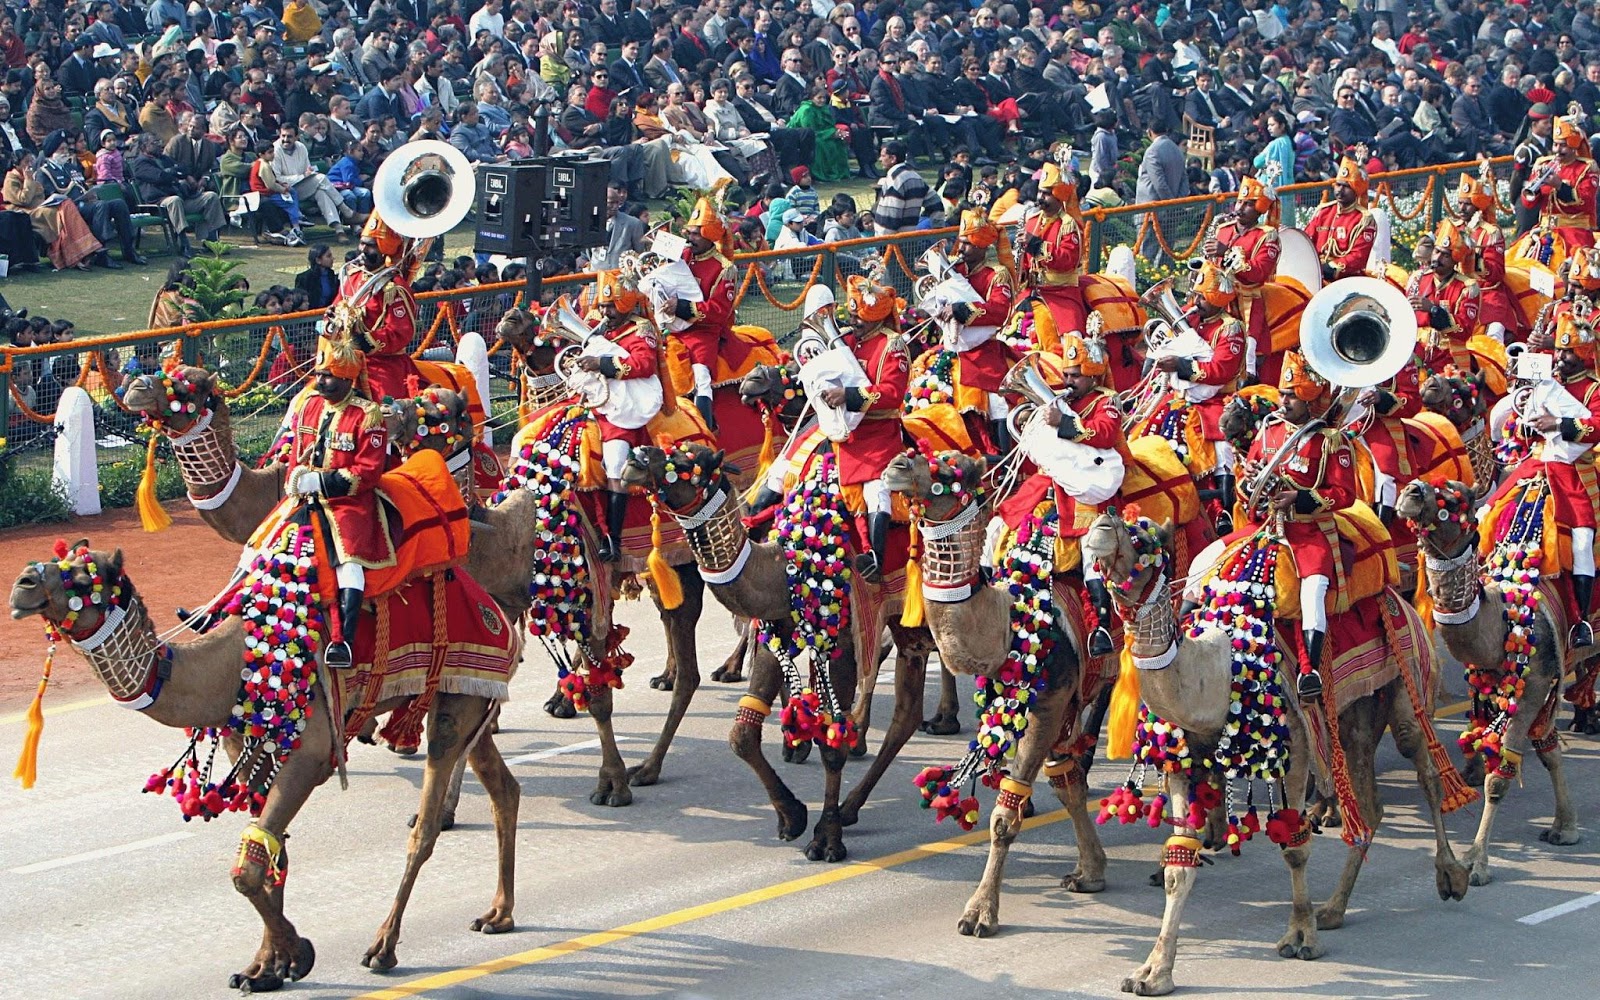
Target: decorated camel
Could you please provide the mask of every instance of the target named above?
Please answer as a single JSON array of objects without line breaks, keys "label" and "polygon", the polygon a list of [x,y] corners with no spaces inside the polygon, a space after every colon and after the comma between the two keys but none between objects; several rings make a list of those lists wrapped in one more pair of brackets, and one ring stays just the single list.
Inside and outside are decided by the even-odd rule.
[{"label": "decorated camel", "polygon": [[[1275,543],[1232,548],[1209,579],[1194,615],[1176,615],[1169,581],[1171,527],[1107,512],[1096,520],[1082,544],[1084,559],[1097,561],[1131,631],[1128,664],[1113,702],[1112,741],[1137,733],[1135,774],[1107,803],[1127,822],[1143,813],[1156,825],[1168,816],[1176,829],[1163,850],[1166,907],[1157,941],[1145,963],[1121,984],[1124,991],[1147,996],[1172,992],[1179,923],[1198,871],[1199,832],[1207,809],[1224,804],[1229,815],[1228,843],[1236,848],[1261,828],[1281,847],[1291,875],[1292,903],[1288,931],[1277,945],[1280,956],[1310,960],[1323,954],[1317,931],[1340,927],[1370,838],[1383,813],[1376,786],[1375,752],[1386,729],[1414,766],[1434,825],[1436,887],[1442,899],[1461,899],[1468,886],[1468,870],[1454,858],[1441,816],[1471,796],[1466,789],[1449,787],[1455,775],[1432,730],[1430,717],[1436,681],[1428,637],[1416,612],[1390,588],[1351,614],[1383,622],[1373,640],[1337,652],[1321,705],[1285,707],[1293,691],[1277,641],[1292,628],[1274,624],[1274,604],[1287,598],[1267,553]],[[1331,734],[1333,780],[1345,813],[1344,834],[1351,845],[1337,887],[1326,903],[1313,909],[1306,874],[1311,830],[1304,817],[1306,791],[1319,751],[1323,718]],[[1164,793],[1147,808],[1137,798],[1141,776],[1152,765],[1166,777]],[[1257,783],[1267,784],[1268,819],[1261,823],[1253,797]],[[1356,629],[1355,620],[1334,616],[1329,635],[1343,637]],[[1117,707],[1143,700],[1140,719],[1117,719]],[[1236,780],[1246,788],[1248,811],[1238,810]],[[1359,655],[1371,672],[1345,673]]]},{"label": "decorated camel", "polygon": [[[785,643],[792,635],[792,582],[785,553],[777,542],[753,542],[743,522],[743,506],[721,453],[698,445],[666,451],[653,447],[636,448],[624,474],[624,483],[646,492],[678,519],[713,596],[734,614],[761,622],[764,631]],[[897,648],[895,710],[884,743],[867,774],[841,803],[842,775],[850,744],[862,741],[856,721],[834,720],[854,738],[819,740],[825,773],[824,808],[805,852],[809,860],[841,861],[848,855],[841,831],[857,822],[862,805],[920,721],[927,657],[932,648],[925,631],[902,624],[899,597],[884,598],[877,613],[856,613],[856,627],[844,629],[832,654],[813,687],[830,687],[840,706],[850,706],[858,688],[858,662],[874,674],[877,669],[877,621],[887,625]],[[741,701],[729,741],[735,753],[757,773],[778,815],[778,836],[785,841],[798,838],[807,828],[807,810],[767,761],[760,745],[763,725],[783,686],[789,687],[789,705],[784,712],[786,744],[798,740],[792,714],[812,709],[795,695],[795,684],[771,648],[762,642],[755,647],[748,693]],[[940,710],[954,715],[953,705]]]},{"label": "decorated camel", "polygon": [[[71,641],[114,700],[165,726],[195,731],[189,748],[176,765],[153,776],[145,790],[174,795],[186,818],[246,810],[255,818],[245,830],[232,876],[234,887],[254,905],[264,924],[263,942],[254,958],[229,984],[247,993],[275,990],[310,973],[316,951],[285,914],[284,883],[288,870],[287,829],[311,793],[342,765],[345,739],[365,716],[394,711],[426,714],[427,750],[418,820],[411,834],[403,876],[391,910],[361,963],[379,972],[394,968],[406,903],[439,833],[442,802],[455,764],[464,754],[491,798],[499,859],[497,888],[489,909],[470,924],[472,930],[500,934],[513,928],[515,837],[520,790],[486,726],[517,665],[519,644],[509,623],[459,574],[447,581],[443,573],[406,585],[415,630],[396,621],[392,648],[374,664],[376,638],[370,625],[356,643],[355,666],[330,672],[317,661],[323,615],[320,606],[272,588],[275,572],[291,574],[296,555],[314,555],[302,538],[263,559],[264,574],[245,586],[239,611],[207,634],[187,642],[163,642],[124,567],[122,554],[59,543],[54,557],[27,567],[14,583],[9,600],[13,618],[41,615],[51,635]],[[289,653],[268,685],[256,655],[270,643]],[[211,778],[216,742],[208,755],[201,741],[218,740],[234,766],[221,781]],[[439,641],[445,642],[443,667],[433,684],[425,680]],[[299,638],[280,624],[300,621]]]},{"label": "decorated camel", "polygon": [[[1463,483],[1415,481],[1400,492],[1397,514],[1415,524],[1436,631],[1452,655],[1468,667],[1468,684],[1474,695],[1473,717],[1460,743],[1469,756],[1483,755],[1485,805],[1474,842],[1466,856],[1474,886],[1490,882],[1489,842],[1499,805],[1514,781],[1519,781],[1524,747],[1530,744],[1551,777],[1555,802],[1554,820],[1539,838],[1557,847],[1578,843],[1580,835],[1563,767],[1556,720],[1564,662],[1581,651],[1568,649],[1567,609],[1535,535],[1533,557],[1517,552],[1528,539],[1508,536],[1487,539],[1488,561],[1482,559],[1474,493]],[[1525,526],[1511,526],[1519,535]]]}]

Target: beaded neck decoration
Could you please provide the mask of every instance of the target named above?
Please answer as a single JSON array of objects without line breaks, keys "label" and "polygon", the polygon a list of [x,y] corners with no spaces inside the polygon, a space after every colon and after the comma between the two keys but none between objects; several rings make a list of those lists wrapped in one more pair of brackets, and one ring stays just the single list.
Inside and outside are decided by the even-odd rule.
[{"label": "beaded neck decoration", "polygon": [[410,401],[396,401],[398,406],[412,406],[417,426],[412,437],[399,445],[405,454],[410,455],[431,446],[436,442],[446,456],[454,455],[467,445],[466,429],[451,420],[450,407],[440,399],[438,387],[430,386],[415,392]]},{"label": "beaded neck decoration", "polygon": [[1433,517],[1410,522],[1415,533],[1423,536],[1430,535],[1439,528],[1447,524],[1455,524],[1464,534],[1472,515],[1472,497],[1458,484],[1443,480],[1438,480],[1427,483],[1434,492],[1435,501]]},{"label": "beaded neck decoration", "polygon": [[955,388],[957,353],[950,350],[939,350],[926,365],[914,365],[904,404],[904,412],[910,414],[930,406],[953,403],[955,398]]},{"label": "beaded neck decoration", "polygon": [[[834,749],[854,746],[858,738],[855,724],[839,702],[829,674],[829,665],[850,625],[850,600],[855,576],[849,562],[849,523],[838,499],[840,493],[836,459],[831,452],[823,454],[791,491],[775,514],[773,536],[782,548],[792,598],[789,628],[775,631],[770,622],[762,623],[757,637],[779,658],[790,696],[780,717],[784,738],[794,747],[815,739]],[[802,652],[810,651],[810,683],[804,681],[795,660]]]},{"label": "beaded neck decoration", "polygon": [[34,568],[42,580],[52,573],[58,574],[64,591],[67,595],[67,612],[59,623],[45,622],[46,634],[54,642],[63,638],[83,638],[74,635],[78,619],[86,608],[99,607],[104,614],[119,606],[124,590],[122,578],[109,579],[95,562],[87,545],[83,543],[71,548],[64,539],[57,539],[53,551],[57,561],[35,563]]},{"label": "beaded neck decoration", "polygon": [[1045,685],[1044,666],[1062,637],[1056,621],[1051,578],[1059,516],[1053,510],[1045,518],[1030,514],[1018,528],[1016,543],[1008,550],[1001,578],[1011,597],[1011,646],[995,677],[977,676],[974,697],[979,728],[964,757],[954,766],[926,767],[914,780],[924,807],[934,810],[937,823],[950,816],[963,830],[973,829],[979,817],[975,788],[977,779],[992,788],[999,788],[1029,722],[1028,713]]},{"label": "beaded neck decoration", "polygon": [[720,465],[714,461],[714,453],[704,452],[699,454],[681,445],[666,452],[660,489],[664,491],[669,488],[681,484],[694,488],[695,496],[690,503],[679,508],[667,508],[675,513],[698,509],[710,490],[724,479]]},{"label": "beaded neck decoration", "polygon": [[1542,479],[1524,488],[1518,500],[1507,509],[1496,535],[1501,538],[1483,565],[1483,579],[1500,588],[1507,627],[1503,663],[1490,667],[1466,666],[1466,680],[1474,702],[1467,727],[1457,741],[1465,757],[1481,753],[1489,771],[1507,770],[1506,777],[1515,777],[1514,765],[1505,763],[1503,737],[1518,709],[1536,648],[1540,574],[1542,568],[1545,508],[1550,502],[1549,485]]}]

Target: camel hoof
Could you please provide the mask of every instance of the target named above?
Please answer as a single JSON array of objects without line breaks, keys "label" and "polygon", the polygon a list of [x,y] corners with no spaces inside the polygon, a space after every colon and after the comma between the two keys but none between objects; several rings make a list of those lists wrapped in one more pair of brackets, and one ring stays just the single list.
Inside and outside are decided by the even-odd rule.
[{"label": "camel hoof", "polygon": [[632,799],[631,791],[625,786],[620,788],[605,790],[597,790],[590,797],[590,803],[597,806],[616,807],[622,807],[631,805]]},{"label": "camel hoof", "polygon": [[660,778],[660,764],[641,764],[627,770],[628,784],[635,787],[644,787],[656,784]]},{"label": "camel hoof", "polygon": [[809,740],[796,746],[785,742],[782,751],[782,758],[785,762],[795,764],[803,763],[809,758],[813,745]]},{"label": "camel hoof", "polygon": [[[455,816],[454,812],[446,812],[441,815],[440,827],[440,831],[443,832],[453,829],[455,822]],[[414,812],[409,819],[407,825],[408,829],[415,829],[418,817]]]},{"label": "camel hoof", "polygon": [[927,734],[941,736],[959,734],[961,730],[961,723],[955,715],[936,715],[931,719],[921,724],[921,731]]},{"label": "camel hoof", "polygon": [[850,748],[849,753],[849,757],[854,758],[863,758],[867,753],[868,749],[864,731],[858,737],[856,741]]},{"label": "camel hoof", "polygon": [[784,803],[774,805],[778,815],[778,838],[783,841],[791,841],[797,839],[808,826],[808,811],[804,803],[794,800]]},{"label": "camel hoof", "polygon": [[1492,874],[1486,865],[1480,866],[1474,865],[1470,871],[1469,878],[1469,885],[1475,887],[1481,887],[1490,884],[1493,879]]},{"label": "camel hoof", "polygon": [[367,953],[363,958],[361,964],[372,971],[378,973],[386,973],[397,967],[397,958],[392,951],[380,952],[375,948]]},{"label": "camel hoof", "polygon": [[281,989],[285,983],[282,977],[269,973],[252,977],[241,974],[234,974],[229,981],[229,988],[238,990],[243,995],[249,995],[255,993],[275,992]]},{"label": "camel hoof", "polygon": [[1337,912],[1326,907],[1321,907],[1316,912],[1316,925],[1319,930],[1332,930],[1341,928],[1345,925],[1346,913],[1341,910]]},{"label": "camel hoof", "polygon": [[295,958],[290,967],[288,978],[292,981],[299,981],[309,974],[314,966],[316,955],[313,943],[308,938],[300,938],[297,948]]},{"label": "camel hoof", "polygon": [[564,697],[559,691],[544,703],[543,707],[547,714],[557,719],[570,719],[576,717],[576,710],[571,701]]},{"label": "camel hoof", "polygon": [[514,929],[514,922],[511,914],[501,914],[496,910],[491,910],[483,916],[472,921],[468,928],[472,931],[487,934],[499,934],[509,932]]},{"label": "camel hoof", "polygon": [[1469,883],[1468,869],[1463,865],[1453,862],[1436,868],[1436,884],[1441,900],[1459,900],[1465,897]]},{"label": "camel hoof", "polygon": [[1175,986],[1169,974],[1161,977],[1140,976],[1126,978],[1121,985],[1122,992],[1129,993],[1139,996],[1159,996],[1168,994],[1174,991]]},{"label": "camel hoof", "polygon": [[1069,874],[1061,879],[1061,887],[1069,892],[1086,894],[1101,893],[1106,887],[1106,881],[1102,878],[1091,879],[1080,870]]},{"label": "camel hoof", "polygon": [[649,685],[652,690],[672,691],[674,686],[674,680],[672,676],[664,673],[650,679]]},{"label": "camel hoof", "polygon": [[742,667],[718,667],[711,675],[713,682],[726,683],[742,683],[745,679],[742,673]]},{"label": "camel hoof", "polygon": [[1309,961],[1320,958],[1324,951],[1321,947],[1307,931],[1292,928],[1278,944],[1278,952],[1282,958],[1296,958]]},{"label": "camel hoof", "polygon": [[1539,833],[1539,840],[1554,846],[1569,846],[1579,843],[1581,836],[1575,829],[1564,829],[1557,827],[1553,827]]},{"label": "camel hoof", "polygon": [[812,841],[805,850],[806,857],[812,861],[821,861],[832,864],[841,862],[848,857],[848,852],[842,841],[836,838],[821,838]]},{"label": "camel hoof", "polygon": [[970,936],[980,938],[992,937],[996,933],[998,925],[997,916],[994,912],[967,911],[958,922],[958,932],[964,936]]}]

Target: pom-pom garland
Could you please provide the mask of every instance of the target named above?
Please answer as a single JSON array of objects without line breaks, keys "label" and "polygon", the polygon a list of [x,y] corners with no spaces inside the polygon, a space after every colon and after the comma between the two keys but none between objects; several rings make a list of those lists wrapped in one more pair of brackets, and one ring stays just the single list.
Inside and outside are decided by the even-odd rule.
[{"label": "pom-pom garland", "polygon": [[942,350],[937,352],[923,370],[916,374],[909,383],[902,411],[908,415],[933,405],[954,404],[958,357],[956,351]]}]

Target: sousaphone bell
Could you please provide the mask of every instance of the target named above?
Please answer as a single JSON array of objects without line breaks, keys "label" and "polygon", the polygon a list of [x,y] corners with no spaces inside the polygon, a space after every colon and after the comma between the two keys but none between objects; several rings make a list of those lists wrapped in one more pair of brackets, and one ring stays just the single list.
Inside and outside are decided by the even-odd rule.
[{"label": "sousaphone bell", "polygon": [[383,161],[373,180],[374,207],[380,218],[398,235],[412,239],[425,239],[444,235],[463,220],[474,203],[476,186],[472,165],[457,148],[438,140],[407,142]]}]

